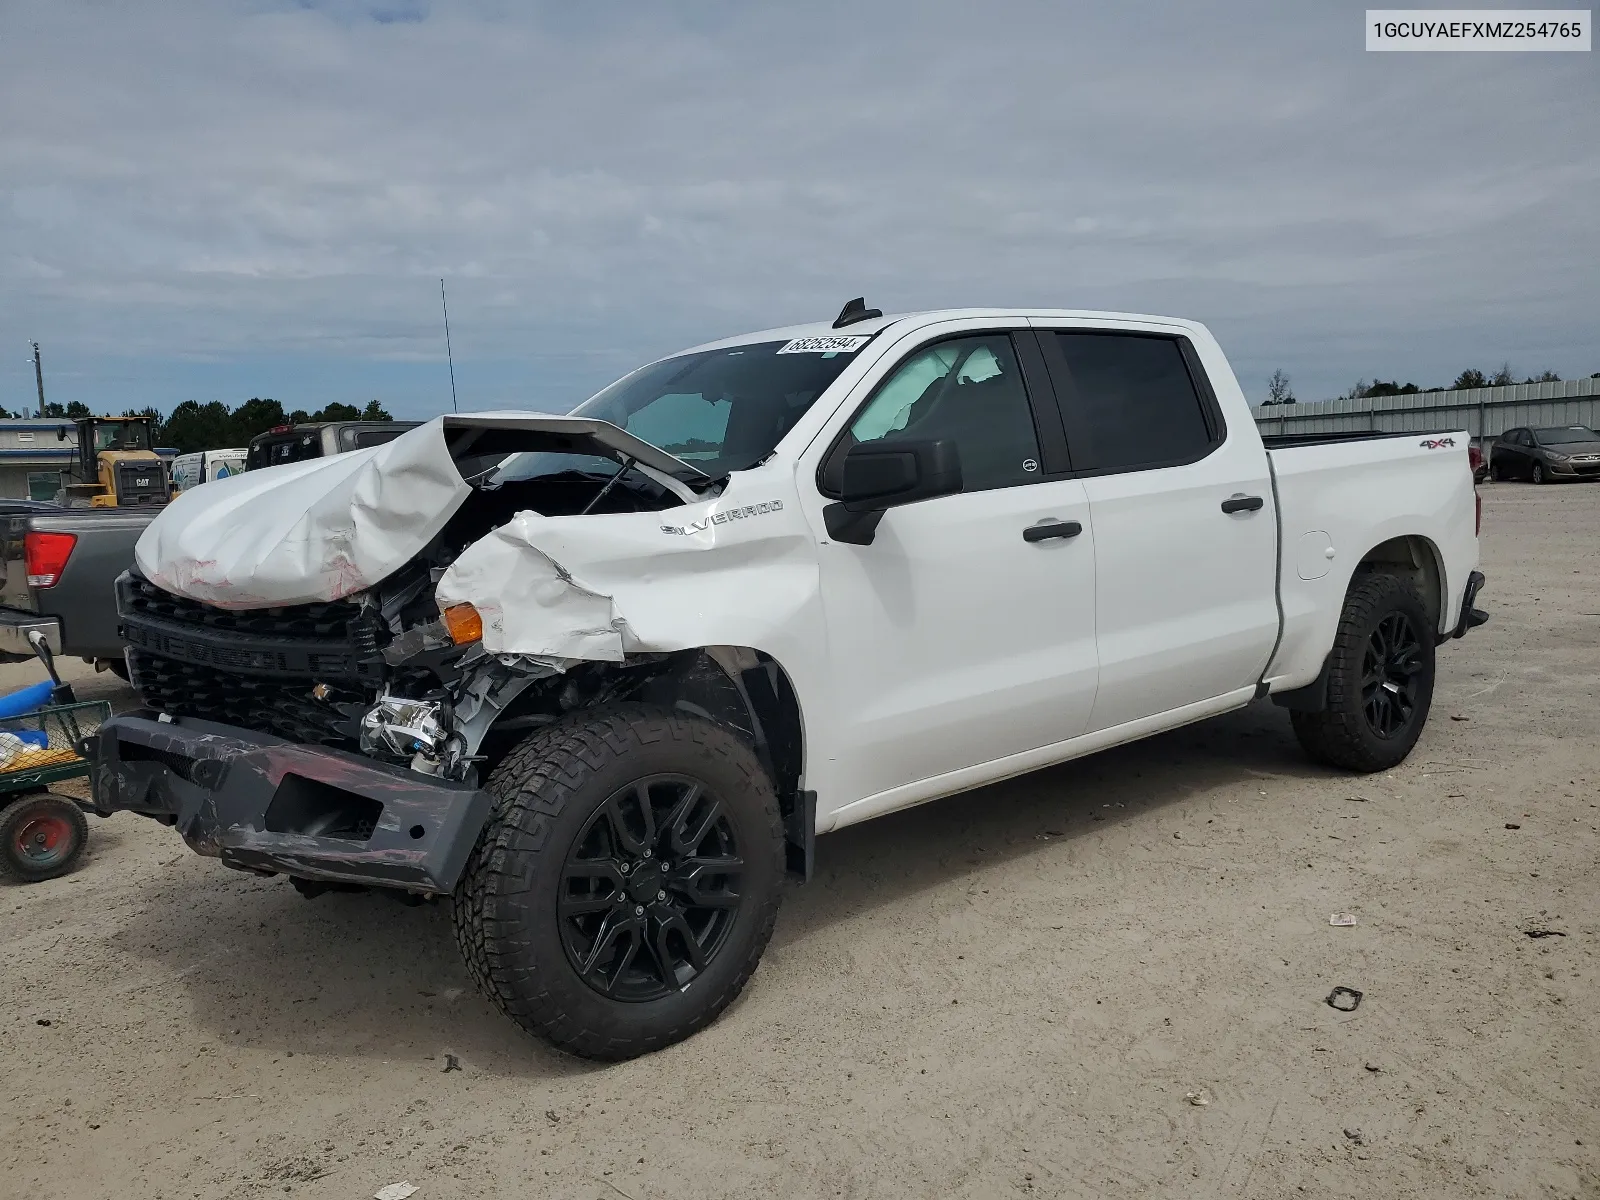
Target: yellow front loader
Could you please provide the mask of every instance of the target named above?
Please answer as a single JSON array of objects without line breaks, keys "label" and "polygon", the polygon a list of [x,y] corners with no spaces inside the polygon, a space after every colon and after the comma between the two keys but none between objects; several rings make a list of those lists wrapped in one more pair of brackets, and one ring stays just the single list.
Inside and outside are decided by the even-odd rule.
[{"label": "yellow front loader", "polygon": [[144,506],[166,504],[171,496],[170,466],[153,451],[151,421],[145,417],[89,417],[76,420],[79,453],[73,480],[64,486],[68,503],[86,501],[92,507]]}]

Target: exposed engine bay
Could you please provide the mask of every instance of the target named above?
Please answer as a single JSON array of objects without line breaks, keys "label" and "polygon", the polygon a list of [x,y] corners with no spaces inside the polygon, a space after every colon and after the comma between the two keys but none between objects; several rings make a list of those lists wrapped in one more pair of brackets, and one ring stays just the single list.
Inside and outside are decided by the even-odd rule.
[{"label": "exposed engine bay", "polygon": [[[160,712],[215,718],[221,712],[245,725],[301,741],[349,749],[445,778],[464,778],[491,722],[502,715],[507,736],[555,718],[566,709],[599,699],[600,683],[567,671],[583,664],[488,654],[479,642],[446,625],[435,598],[435,585],[463,549],[524,511],[551,517],[653,512],[682,505],[682,488],[631,461],[548,450],[524,450],[529,438],[470,430],[457,438],[452,459],[471,490],[442,528],[410,561],[372,588],[335,600],[244,611],[221,610],[168,593],[140,576],[128,577],[121,588],[135,683]],[[604,686],[609,694],[626,693],[660,671],[659,656],[647,656]],[[225,670],[223,679],[207,680],[205,667],[255,667],[265,678]],[[243,692],[248,712],[233,712],[241,703],[216,694],[223,690]],[[516,719],[504,711],[526,691]]]}]

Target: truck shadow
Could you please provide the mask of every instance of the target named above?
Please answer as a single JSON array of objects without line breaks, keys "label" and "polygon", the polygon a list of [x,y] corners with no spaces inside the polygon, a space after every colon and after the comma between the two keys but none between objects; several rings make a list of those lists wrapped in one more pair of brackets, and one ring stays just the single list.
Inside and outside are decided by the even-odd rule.
[{"label": "truck shadow", "polygon": [[[519,1077],[563,1077],[603,1068],[555,1053],[527,1036],[478,995],[459,960],[447,903],[410,908],[378,894],[327,894],[307,903],[283,880],[240,875],[212,861],[180,858],[175,871],[137,887],[112,946],[137,960],[152,961],[156,993],[183,990],[198,1026],[223,1043],[308,1056],[307,1064],[352,1057],[416,1062],[420,1069],[444,1071],[451,1055],[468,1071]],[[1257,705],[1189,728],[856,826],[819,840],[817,877],[788,893],[772,948],[779,950],[822,935],[854,916],[1026,856],[1064,854],[1071,843],[1211,792],[1281,777],[1312,778],[1327,774],[1301,757],[1279,710]],[[786,992],[767,965],[763,1004]]]},{"label": "truck shadow", "polygon": [[850,827],[819,839],[813,882],[788,896],[773,945],[801,942],[845,917],[892,903],[968,875],[976,876],[1019,857],[1070,854],[1073,843],[1198,797],[1264,780],[1323,778],[1333,773],[1310,762],[1298,748],[1283,710],[1262,703],[1151,738]]}]

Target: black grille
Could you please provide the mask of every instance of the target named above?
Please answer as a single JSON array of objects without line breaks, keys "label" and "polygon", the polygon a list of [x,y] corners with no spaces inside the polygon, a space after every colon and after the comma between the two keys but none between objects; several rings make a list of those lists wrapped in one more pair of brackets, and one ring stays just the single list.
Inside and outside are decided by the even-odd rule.
[{"label": "black grille", "polygon": [[357,749],[360,716],[369,708],[386,673],[378,643],[381,627],[354,602],[344,601],[238,611],[217,608],[168,593],[130,571],[118,582],[118,600],[134,683],[147,707],[177,716],[190,716],[282,737],[296,742]]},{"label": "black grille", "polygon": [[358,749],[359,717],[371,703],[370,696],[352,688],[329,689],[325,700],[317,700],[310,692],[316,681],[309,678],[291,680],[234,674],[208,666],[135,651],[129,653],[133,682],[147,707],[177,716],[190,716],[254,731],[268,733],[297,742]]},{"label": "black grille", "polygon": [[155,460],[141,460],[133,462],[122,462],[117,464],[117,491],[119,504],[155,504],[164,503],[168,500],[164,464]]}]

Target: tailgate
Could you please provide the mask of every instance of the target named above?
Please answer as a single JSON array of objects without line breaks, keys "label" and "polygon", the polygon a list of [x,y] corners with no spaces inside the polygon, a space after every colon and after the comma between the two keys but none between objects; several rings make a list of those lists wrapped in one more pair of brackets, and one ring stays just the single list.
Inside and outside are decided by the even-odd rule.
[{"label": "tailgate", "polygon": [[[120,658],[123,646],[118,630],[114,581],[133,565],[135,544],[161,509],[152,507],[141,509],[77,509],[27,518],[27,531],[71,534],[76,539],[54,586],[30,588],[29,606],[40,614],[59,619],[64,654],[94,658]],[[20,562],[10,570],[22,571]]]}]

